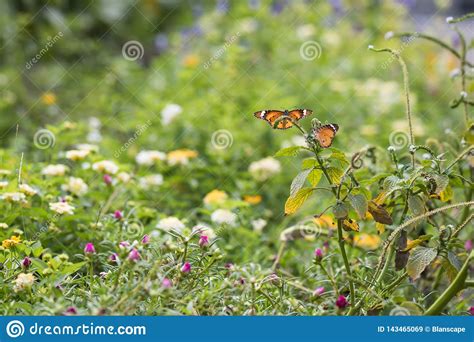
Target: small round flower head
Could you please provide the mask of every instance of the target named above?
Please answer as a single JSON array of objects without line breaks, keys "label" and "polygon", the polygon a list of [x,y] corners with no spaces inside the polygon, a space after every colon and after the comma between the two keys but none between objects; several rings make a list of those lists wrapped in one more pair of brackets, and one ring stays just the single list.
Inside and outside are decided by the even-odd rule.
[{"label": "small round flower head", "polygon": [[119,259],[119,257],[117,253],[112,253],[109,257],[109,259],[108,257],[109,262],[113,263],[117,263]]},{"label": "small round flower head", "polygon": [[473,244],[472,240],[468,240],[466,241],[464,246],[466,251],[469,252],[473,250]]},{"label": "small round flower head", "polygon": [[109,174],[105,174],[103,177],[104,183],[107,185],[111,185],[113,180],[111,176]]},{"label": "small round flower head", "polygon": [[22,261],[22,267],[25,269],[29,268],[29,266],[30,266],[32,262],[30,258],[29,257],[25,257]]},{"label": "small round flower head", "polygon": [[224,267],[228,270],[232,271],[233,269],[234,271],[234,267],[233,263],[227,262],[229,263],[226,263]]},{"label": "small round flower head", "polygon": [[387,148],[388,152],[392,153],[395,152],[395,147],[394,146],[390,146]]},{"label": "small round flower head", "polygon": [[162,286],[164,288],[170,288],[172,287],[172,283],[170,279],[166,278],[163,278],[162,283],[161,287]]},{"label": "small round flower head", "polygon": [[316,288],[313,292],[313,296],[318,297],[325,293],[325,288],[323,287],[320,287]]},{"label": "small round flower head", "polygon": [[368,45],[368,49],[370,50],[375,48],[374,47],[373,45]]},{"label": "small round flower head", "polygon": [[417,149],[415,145],[410,145],[409,148],[409,152],[411,153],[415,153]]},{"label": "small round flower head", "polygon": [[474,316],[474,306],[471,306],[468,311],[471,316]]},{"label": "small round flower head", "polygon": [[323,251],[319,248],[317,248],[314,253],[316,262],[319,263],[320,263],[323,257]]},{"label": "small round flower head", "polygon": [[385,34],[384,38],[385,40],[389,40],[394,37],[394,35],[393,31],[389,31]]},{"label": "small round flower head", "polygon": [[93,243],[90,242],[86,244],[84,249],[84,253],[87,254],[95,254],[96,252],[95,248],[93,244]]},{"label": "small round flower head", "polygon": [[141,255],[140,254],[136,248],[133,248],[130,252],[128,256],[128,260],[133,261],[137,261],[141,259]]},{"label": "small round flower head", "polygon": [[64,315],[76,315],[78,313],[76,308],[72,306],[71,306],[67,308],[64,313],[66,314]]},{"label": "small round flower head", "polygon": [[120,210],[116,210],[114,213],[114,218],[118,220],[121,220],[123,218],[123,214]]},{"label": "small round flower head", "polygon": [[453,22],[454,18],[451,16],[446,18],[446,23],[447,23],[449,24]]},{"label": "small round flower head", "polygon": [[467,92],[463,91],[460,93],[460,95],[462,98],[466,98],[468,96]]},{"label": "small round flower head", "polygon": [[209,237],[205,235],[201,235],[199,239],[199,246],[204,247],[208,246],[209,244]]},{"label": "small round flower head", "polygon": [[348,304],[346,297],[344,295],[340,295],[336,301],[336,306],[340,309],[344,309]]},{"label": "small round flower head", "polygon": [[191,264],[189,262],[185,262],[182,266],[181,268],[181,272],[184,273],[189,273],[191,270]]},{"label": "small round flower head", "polygon": [[131,244],[127,241],[121,241],[119,244],[119,248],[123,249],[127,249],[130,245]]},{"label": "small round flower head", "polygon": [[142,244],[146,245],[147,244],[150,242],[150,236],[147,234],[145,234],[142,239],[142,241],[141,239]]}]

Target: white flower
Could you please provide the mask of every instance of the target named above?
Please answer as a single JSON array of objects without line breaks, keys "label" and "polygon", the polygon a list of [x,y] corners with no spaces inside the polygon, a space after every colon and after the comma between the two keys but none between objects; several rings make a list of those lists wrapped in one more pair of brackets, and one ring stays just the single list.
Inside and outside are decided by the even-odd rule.
[{"label": "white flower", "polygon": [[71,160],[76,161],[84,159],[90,152],[89,150],[71,150],[66,152],[66,158]]},{"label": "white flower", "polygon": [[129,173],[125,172],[121,172],[117,175],[117,179],[123,183],[128,183],[130,181],[131,177]]},{"label": "white flower", "polygon": [[145,177],[140,178],[139,180],[139,184],[141,188],[146,189],[151,186],[159,186],[163,184],[163,176],[160,174],[153,174]]},{"label": "white flower", "polygon": [[23,290],[31,288],[35,280],[34,274],[30,273],[20,273],[17,277],[14,282],[15,283],[14,287],[14,291],[16,292],[23,291]]},{"label": "white flower", "polygon": [[306,40],[313,36],[315,33],[315,27],[311,24],[307,24],[305,25],[299,26],[296,31],[296,33],[297,37],[301,40]]},{"label": "white flower", "polygon": [[231,226],[235,226],[236,224],[237,219],[237,215],[229,210],[223,209],[216,209],[211,215],[211,219],[214,223],[219,224],[227,224]]},{"label": "white flower", "polygon": [[0,228],[5,229],[7,229],[9,227],[8,224],[7,224],[3,222],[1,223],[0,224]]},{"label": "white flower", "polygon": [[135,159],[137,163],[137,164],[150,166],[151,165],[155,164],[157,161],[161,161],[166,159],[166,154],[162,152],[158,151],[146,151],[146,150],[138,153]]},{"label": "white flower", "polygon": [[11,173],[11,171],[9,170],[4,169],[0,169],[0,175],[10,175]]},{"label": "white flower", "polygon": [[80,144],[76,145],[77,149],[83,151],[93,152],[97,152],[99,149],[100,148],[96,145],[92,144]]},{"label": "white flower", "polygon": [[109,174],[114,174],[118,172],[119,168],[114,162],[108,160],[104,160],[94,163],[92,166],[93,170]]},{"label": "white flower", "polygon": [[295,146],[307,146],[306,138],[300,135],[294,135],[290,140],[286,140],[282,142],[281,147],[284,148]]},{"label": "white flower", "polygon": [[251,222],[252,226],[255,232],[261,232],[266,225],[267,225],[267,221],[263,219],[259,218],[261,219],[253,220]]},{"label": "white flower", "polygon": [[88,186],[81,178],[71,177],[70,176],[68,183],[69,184],[63,185],[63,189],[72,193],[78,196],[84,195],[88,190]]},{"label": "white flower", "polygon": [[268,179],[275,174],[279,173],[281,170],[281,166],[279,161],[271,157],[268,157],[252,163],[251,163],[249,167],[249,172],[256,180],[260,181],[264,181]]},{"label": "white flower", "polygon": [[102,140],[102,136],[99,130],[93,130],[89,132],[86,139],[87,139],[88,142],[94,143],[98,143]]},{"label": "white flower", "polygon": [[216,238],[216,234],[214,230],[210,227],[204,224],[199,224],[195,226],[194,226],[192,230],[193,234],[196,233],[200,235],[204,235],[208,237],[208,238],[212,240],[212,239]]},{"label": "white flower", "polygon": [[93,129],[100,129],[102,125],[100,119],[96,117],[90,117],[88,121],[89,127]]},{"label": "white flower", "polygon": [[161,113],[162,118],[162,122],[165,126],[171,123],[175,117],[182,113],[182,107],[176,104],[168,104],[163,109]]},{"label": "white flower", "polygon": [[0,189],[3,189],[7,187],[8,186],[8,182],[6,181],[0,181]]},{"label": "white flower", "polygon": [[42,170],[42,174],[48,176],[62,176],[68,171],[68,167],[66,165],[60,164],[52,164],[47,166]]},{"label": "white flower", "polygon": [[16,192],[7,192],[9,193],[4,193],[1,198],[8,202],[26,202],[26,197],[24,193]]},{"label": "white flower", "polygon": [[37,194],[37,190],[36,190],[27,184],[22,184],[19,186],[20,192],[21,192],[28,196],[32,196],[36,194]]},{"label": "white flower", "polygon": [[49,206],[50,210],[57,212],[55,213],[72,215],[74,214],[75,207],[72,206],[66,202],[57,202],[53,203],[49,203]]},{"label": "white flower", "polygon": [[156,228],[161,229],[167,231],[174,230],[178,232],[181,232],[185,227],[184,223],[182,221],[175,217],[168,217],[163,219],[162,219],[157,223]]}]

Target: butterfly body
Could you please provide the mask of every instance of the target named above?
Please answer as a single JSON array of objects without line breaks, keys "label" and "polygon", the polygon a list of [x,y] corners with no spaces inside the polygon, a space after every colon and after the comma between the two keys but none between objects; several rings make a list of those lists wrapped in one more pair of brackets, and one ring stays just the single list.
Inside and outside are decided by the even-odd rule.
[{"label": "butterfly body", "polygon": [[336,134],[340,127],[336,124],[332,123],[333,124],[328,124],[324,125],[314,128],[313,133],[314,133],[314,137],[319,144],[322,148],[327,148],[331,146],[334,138]]},{"label": "butterfly body", "polygon": [[254,116],[260,119],[267,121],[273,128],[280,129],[286,129],[291,128],[294,124],[294,122],[298,121],[303,118],[312,114],[314,111],[307,109],[295,109],[291,110],[283,110],[285,111],[277,110],[262,110],[254,113]]}]

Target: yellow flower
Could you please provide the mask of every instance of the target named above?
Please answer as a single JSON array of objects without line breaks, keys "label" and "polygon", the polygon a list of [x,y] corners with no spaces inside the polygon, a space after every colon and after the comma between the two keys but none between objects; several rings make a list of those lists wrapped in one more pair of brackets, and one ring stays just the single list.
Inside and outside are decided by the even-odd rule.
[{"label": "yellow flower", "polygon": [[262,196],[258,195],[244,195],[243,198],[244,201],[252,205],[254,205],[259,204],[262,200]]},{"label": "yellow flower", "polygon": [[15,246],[16,245],[21,242],[21,240],[19,236],[11,236],[11,238],[2,241],[2,247],[8,249]]},{"label": "yellow flower", "polygon": [[378,235],[372,234],[361,233],[354,236],[354,245],[363,249],[369,250],[373,250],[377,249],[380,245],[381,243],[381,239]]},{"label": "yellow flower", "polygon": [[189,159],[198,157],[198,153],[195,151],[187,149],[178,149],[180,150],[175,150],[168,153],[167,158],[169,164],[172,165],[184,165],[188,164],[189,160]]},{"label": "yellow flower", "polygon": [[216,189],[210,192],[204,197],[203,202],[208,205],[211,204],[220,204],[224,202],[228,197],[228,195],[223,191]]},{"label": "yellow flower", "polygon": [[199,57],[193,54],[189,55],[187,55],[184,59],[184,65],[187,67],[193,68],[197,66],[199,63]]},{"label": "yellow flower", "polygon": [[46,105],[54,105],[56,102],[56,96],[54,93],[50,92],[45,92],[41,97],[41,101]]}]

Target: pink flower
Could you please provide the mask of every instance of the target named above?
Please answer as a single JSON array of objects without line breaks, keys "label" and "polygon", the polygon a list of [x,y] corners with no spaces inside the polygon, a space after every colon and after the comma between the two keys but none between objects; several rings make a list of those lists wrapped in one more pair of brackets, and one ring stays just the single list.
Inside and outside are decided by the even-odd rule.
[{"label": "pink flower", "polygon": [[119,243],[119,247],[123,249],[125,249],[129,247],[130,245],[131,244],[127,241],[122,241]]},{"label": "pink flower", "polygon": [[84,249],[84,253],[87,254],[95,254],[96,252],[95,248],[93,244],[93,243],[90,242],[86,244]]},{"label": "pink flower", "polygon": [[142,244],[146,245],[147,244],[150,242],[150,238],[149,235],[145,234],[142,239],[142,241],[141,239]]},{"label": "pink flower", "polygon": [[319,287],[315,289],[313,293],[314,296],[318,297],[322,295],[323,293],[324,295],[325,289],[324,287]]},{"label": "pink flower", "polygon": [[209,237],[205,235],[201,235],[199,239],[199,245],[202,247],[208,246],[209,244]]},{"label": "pink flower", "polygon": [[474,306],[471,306],[468,311],[471,316],[474,316]]},{"label": "pink flower", "polygon": [[120,220],[123,218],[123,214],[120,210],[116,210],[114,213],[114,215],[115,219]]},{"label": "pink flower", "polygon": [[77,309],[75,307],[71,306],[67,308],[65,312],[66,315],[76,315],[77,313]]},{"label": "pink flower", "polygon": [[473,247],[473,243],[472,240],[468,240],[466,241],[464,246],[466,251],[468,252],[472,251]]},{"label": "pink flower", "polygon": [[320,263],[323,257],[323,253],[321,249],[319,248],[318,247],[315,251],[315,258],[317,263]]},{"label": "pink flower", "polygon": [[141,259],[141,255],[139,253],[137,249],[133,248],[130,252],[128,256],[128,260],[132,261],[136,261],[140,259]]},{"label": "pink flower", "polygon": [[22,261],[22,267],[26,269],[30,266],[32,262],[30,258],[29,257],[25,257]]},{"label": "pink flower", "polygon": [[163,278],[162,283],[162,287],[165,288],[170,288],[172,287],[172,283],[170,279],[167,278]]},{"label": "pink flower", "polygon": [[189,273],[191,270],[191,264],[189,262],[185,262],[182,266],[181,268],[181,272],[184,273]]},{"label": "pink flower", "polygon": [[342,295],[340,295],[336,301],[336,306],[340,309],[344,309],[348,304],[346,297]]},{"label": "pink flower", "polygon": [[117,253],[113,253],[108,257],[110,258],[108,258],[111,263],[115,263],[118,262],[119,258]]},{"label": "pink flower", "polygon": [[112,177],[110,175],[106,174],[103,177],[104,183],[107,185],[111,185],[113,180],[112,181]]}]

